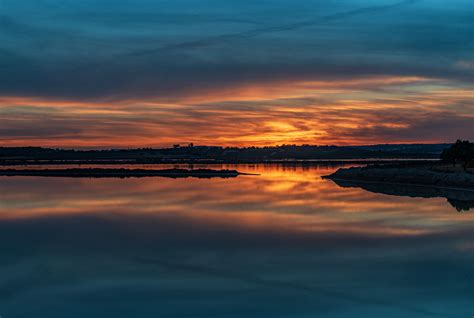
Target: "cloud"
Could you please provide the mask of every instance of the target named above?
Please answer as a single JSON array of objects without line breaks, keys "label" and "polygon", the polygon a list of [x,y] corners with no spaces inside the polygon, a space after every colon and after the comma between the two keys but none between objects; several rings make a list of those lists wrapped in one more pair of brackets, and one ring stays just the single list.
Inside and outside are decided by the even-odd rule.
[{"label": "cloud", "polygon": [[[130,100],[119,103],[95,103],[13,98],[0,100],[0,118],[3,124],[0,130],[4,145],[39,144],[46,146],[110,147],[125,146],[168,146],[174,143],[193,142],[197,144],[213,144],[237,146],[302,143],[319,144],[369,144],[381,142],[449,142],[458,138],[470,139],[474,137],[471,125],[473,118],[472,91],[440,82],[416,78],[374,78],[363,80],[325,83],[312,82],[292,83],[268,87],[244,87],[226,92],[204,92],[202,96],[187,97],[170,104],[149,100]],[[116,131],[127,132],[125,136]]]},{"label": "cloud", "polygon": [[[120,0],[113,8],[102,1],[81,3],[46,1],[31,4],[26,8],[8,0],[4,5],[0,38],[3,44],[0,54],[0,94],[10,96],[41,96],[51,98],[83,100],[144,98],[174,98],[210,90],[228,89],[235,86],[297,81],[349,80],[369,76],[415,76],[427,78],[439,78],[467,83],[473,83],[474,74],[456,66],[456,61],[466,61],[474,48],[470,33],[466,31],[471,17],[463,8],[462,2],[457,8],[451,8],[450,15],[443,15],[446,9],[443,5],[432,5],[428,11],[420,1],[386,2],[372,6],[361,2],[316,4],[304,0],[290,6],[285,1],[276,3],[271,10],[264,4],[235,3],[230,6],[189,3],[194,13],[190,14],[180,6],[166,2],[160,6],[147,1],[138,6]],[[249,20],[262,25],[255,29],[249,24],[236,23],[232,20]],[[433,15],[444,17],[438,22],[434,22]],[[179,50],[161,50],[179,46]],[[154,52],[137,56],[137,52]]]},{"label": "cloud", "polygon": [[273,33],[296,30],[307,27],[318,25],[352,17],[354,16],[377,13],[403,6],[413,4],[421,0],[406,0],[391,4],[365,7],[347,11],[324,16],[316,20],[303,21],[301,22],[284,25],[274,26],[261,28],[235,33],[226,34],[208,38],[185,42],[174,44],[156,49],[135,52],[131,55],[141,55],[157,53],[161,51],[204,47],[234,40],[239,40],[251,38],[266,34]]},{"label": "cloud", "polygon": [[474,61],[472,60],[463,60],[456,62],[456,67],[457,67],[464,70],[474,70]]},{"label": "cloud", "polygon": [[[364,143],[385,138],[392,141],[450,141],[454,134],[464,137],[472,137],[472,130],[464,123],[471,119],[474,77],[469,67],[474,44],[470,30],[473,12],[464,9],[470,2],[459,0],[450,3],[414,1],[359,1],[317,2],[305,0],[292,3],[286,1],[256,2],[170,1],[116,1],[112,7],[108,1],[68,1],[46,0],[31,2],[27,7],[12,0],[3,0],[0,27],[0,107],[2,144],[7,145],[38,143],[45,145],[114,146],[123,144],[116,131],[127,131],[129,146],[166,145],[184,140],[199,143],[213,142],[225,145],[296,143]],[[437,129],[429,132],[430,120]]]}]

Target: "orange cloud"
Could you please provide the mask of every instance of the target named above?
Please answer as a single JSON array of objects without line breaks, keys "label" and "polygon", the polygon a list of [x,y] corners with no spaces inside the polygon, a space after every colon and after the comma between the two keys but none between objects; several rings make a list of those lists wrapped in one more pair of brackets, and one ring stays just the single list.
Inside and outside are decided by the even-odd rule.
[{"label": "orange cloud", "polygon": [[183,96],[174,100],[163,101],[158,98],[141,100],[101,101],[97,102],[49,100],[16,96],[0,97],[0,134],[3,146],[38,145],[52,147],[121,147],[168,146],[174,143],[193,142],[197,144],[229,145],[234,146],[293,144],[361,144],[385,142],[445,142],[460,138],[474,138],[471,124],[474,117],[473,92],[471,88],[418,77],[373,77],[343,81],[271,83],[202,92],[194,96]]}]

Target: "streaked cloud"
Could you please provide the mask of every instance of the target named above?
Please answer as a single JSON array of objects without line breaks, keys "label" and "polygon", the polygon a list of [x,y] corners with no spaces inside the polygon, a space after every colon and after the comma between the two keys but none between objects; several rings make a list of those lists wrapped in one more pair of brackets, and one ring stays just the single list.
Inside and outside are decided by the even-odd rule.
[{"label": "streaked cloud", "polygon": [[0,112],[2,145],[24,145],[32,143],[48,146],[106,147],[122,145],[125,138],[128,146],[159,146],[177,142],[216,143],[223,145],[256,145],[288,143],[309,143],[444,142],[459,138],[474,138],[474,133],[469,124],[474,112],[472,103],[474,80],[472,65],[474,10],[469,0],[442,1],[327,1],[323,2],[278,0],[271,3],[264,1],[177,1],[119,0],[112,4],[108,1],[39,0],[21,4],[12,0],[4,0],[1,5],[0,30]]},{"label": "streaked cloud", "polygon": [[156,100],[132,100],[113,103],[92,103],[54,100],[6,98],[0,101],[0,118],[3,124],[0,133],[6,145],[29,144],[64,147],[70,145],[82,147],[151,146],[168,146],[174,143],[216,144],[233,146],[317,143],[324,144],[363,144],[383,142],[446,142],[458,138],[473,138],[472,122],[474,118],[474,107],[471,103],[473,91],[469,89],[420,78],[387,78],[383,77],[352,81],[318,83],[314,82],[291,83],[272,86],[236,87],[226,92],[208,92],[203,95],[187,96],[170,104]]}]

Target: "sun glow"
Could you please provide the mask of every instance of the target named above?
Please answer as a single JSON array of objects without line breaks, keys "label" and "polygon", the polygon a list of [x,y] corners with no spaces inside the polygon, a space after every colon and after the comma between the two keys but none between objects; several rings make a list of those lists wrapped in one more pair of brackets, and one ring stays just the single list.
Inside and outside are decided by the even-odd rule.
[{"label": "sun glow", "polygon": [[[50,147],[124,147],[168,146],[175,143],[189,142],[227,146],[258,146],[288,144],[362,144],[384,142],[442,142],[459,138],[456,129],[444,134],[440,129],[425,130],[427,124],[444,129],[456,122],[458,131],[470,132],[465,128],[474,116],[474,106],[466,101],[472,99],[474,93],[468,88],[453,87],[448,83],[417,77],[375,77],[348,81],[304,81],[265,83],[202,91],[165,100],[158,98],[114,100],[64,100],[14,96],[0,98],[0,117],[2,124],[3,146],[40,145]],[[117,131],[127,132],[125,137]]]}]

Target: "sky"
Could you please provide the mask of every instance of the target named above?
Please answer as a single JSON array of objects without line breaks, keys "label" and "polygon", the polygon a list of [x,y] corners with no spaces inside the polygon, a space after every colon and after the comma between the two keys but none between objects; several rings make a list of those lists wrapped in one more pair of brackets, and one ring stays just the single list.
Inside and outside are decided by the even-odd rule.
[{"label": "sky", "polygon": [[320,144],[353,145],[383,143],[435,143],[474,138],[474,1],[469,0],[206,0],[0,0],[0,146],[38,146],[76,148],[158,147],[191,142],[198,145],[255,146],[290,144]]}]

